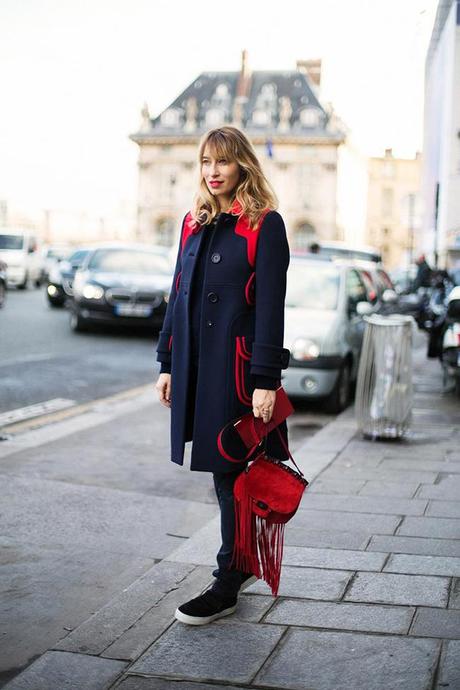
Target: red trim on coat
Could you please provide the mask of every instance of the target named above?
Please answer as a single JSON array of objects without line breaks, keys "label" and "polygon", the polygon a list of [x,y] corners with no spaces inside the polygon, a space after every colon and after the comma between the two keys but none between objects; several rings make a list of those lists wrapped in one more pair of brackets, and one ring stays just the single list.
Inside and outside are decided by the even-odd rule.
[{"label": "red trim on coat", "polygon": [[235,233],[245,238],[247,243],[247,256],[250,266],[254,268],[256,259],[257,244],[260,230],[262,223],[265,217],[270,210],[268,208],[263,211],[255,230],[251,229],[250,222],[246,215],[240,216],[235,227]]},{"label": "red trim on coat", "polygon": [[174,336],[170,335],[168,343],[168,348],[170,352],[172,348],[172,343],[173,337]]},{"label": "red trim on coat", "polygon": [[193,218],[190,211],[186,216],[184,224],[184,227],[181,240],[181,254],[183,253],[187,239],[193,234],[197,234],[201,228],[201,225],[196,222]]},{"label": "red trim on coat", "polygon": [[176,294],[179,290],[181,275],[182,271],[180,271],[177,276],[176,280],[176,284],[175,286],[176,290]]},{"label": "red trim on coat", "polygon": [[237,396],[242,403],[248,406],[252,406],[252,398],[248,393],[245,386],[244,374],[245,362],[250,359],[250,353],[243,352],[243,349],[240,336],[236,336],[235,368],[234,374]]},{"label": "red trim on coat", "polygon": [[246,284],[245,289],[245,295],[246,301],[248,305],[255,305],[255,278],[256,274],[253,270]]}]

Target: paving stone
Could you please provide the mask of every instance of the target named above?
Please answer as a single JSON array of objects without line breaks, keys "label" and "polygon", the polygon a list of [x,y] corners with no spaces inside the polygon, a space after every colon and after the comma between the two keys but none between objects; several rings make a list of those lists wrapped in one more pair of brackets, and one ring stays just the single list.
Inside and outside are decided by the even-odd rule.
[{"label": "paving stone", "polygon": [[405,517],[397,530],[397,535],[428,537],[454,539],[460,539],[460,520],[456,519],[423,517]]},{"label": "paving stone", "polygon": [[434,640],[413,640],[407,638],[364,634],[298,630],[292,629],[256,677],[254,683],[276,688],[327,690],[347,689],[380,690],[387,688],[393,690],[429,690],[432,678],[439,651],[439,642]]},{"label": "paving stone", "polygon": [[126,666],[125,662],[101,658],[88,655],[56,651],[48,651],[40,657],[9,683],[4,686],[4,690],[49,690],[53,689],[66,690],[104,690],[110,686],[123,671]]},{"label": "paving stone", "polygon": [[317,494],[305,495],[303,503],[304,509],[329,510],[333,510],[349,512],[380,514],[423,515],[427,505],[427,501],[423,500],[413,499],[407,500],[395,498],[337,495],[326,496]]},{"label": "paving stone", "polygon": [[216,622],[216,624],[226,624],[233,621],[241,621],[255,623],[259,622],[267,612],[274,604],[275,598],[270,595],[264,596],[243,592],[239,597],[237,611],[230,617],[221,619]]},{"label": "paving stone", "polygon": [[384,470],[377,468],[361,468],[354,466],[347,468],[345,467],[337,468],[334,463],[330,468],[324,471],[321,476],[322,479],[335,480],[343,479],[348,481],[352,478],[358,480],[368,480],[396,482],[416,482],[426,484],[433,484],[439,478],[439,473],[424,471],[424,472],[399,470]]},{"label": "paving stone", "polygon": [[453,578],[450,596],[449,601],[449,608],[460,609],[460,579],[456,578]]},{"label": "paving stone", "polygon": [[55,649],[92,654],[99,654],[119,637],[170,590],[177,588],[179,582],[183,579],[193,570],[193,566],[188,564],[180,564],[163,561],[159,563],[141,578],[137,580],[54,646]]},{"label": "paving stone", "polygon": [[331,481],[317,479],[308,486],[309,493],[334,494],[356,494],[363,487],[365,482],[364,480],[358,481],[351,480],[345,481],[346,480],[338,481],[339,480]]},{"label": "paving stone", "polygon": [[401,574],[379,573],[358,573],[354,579],[344,598],[348,601],[369,602],[422,606],[432,606],[443,607],[447,605],[449,584],[449,578]]},{"label": "paving stone", "polygon": [[421,471],[444,472],[444,471],[456,474],[460,473],[460,463],[451,462],[449,463],[443,460],[426,460],[415,457],[412,459],[383,459],[379,466],[383,470],[391,469],[392,470],[407,470],[412,471],[412,464],[416,465],[413,470]]},{"label": "paving stone", "polygon": [[380,571],[388,554],[349,550],[300,547],[288,547],[284,548],[283,560],[283,564],[294,566],[328,568],[346,570],[355,570]]},{"label": "paving stone", "polygon": [[439,484],[427,485],[423,481],[423,485],[418,492],[417,497],[420,498],[426,498],[444,500],[459,500],[459,489],[457,485],[451,485],[447,482],[440,482]]},{"label": "paving stone", "polygon": [[448,501],[430,500],[426,511],[426,515],[429,516],[445,517],[454,518],[460,518],[460,501]]},{"label": "paving stone", "polygon": [[450,576],[460,576],[460,558],[445,556],[432,556],[416,555],[396,554],[390,556],[389,560],[385,566],[384,571],[399,573]]},{"label": "paving stone", "polygon": [[242,687],[233,685],[224,685],[213,683],[213,684],[190,682],[182,680],[177,680],[134,676],[126,676],[128,677],[116,686],[122,690],[212,690],[224,688],[226,690],[246,690]]},{"label": "paving stone", "polygon": [[371,604],[364,604],[304,601],[280,599],[265,618],[264,622],[277,624],[358,631],[395,633],[400,634],[407,634],[415,609],[411,607],[395,606],[386,606]]},{"label": "paving stone", "polygon": [[248,623],[228,622],[228,624],[205,626],[190,626],[178,623],[173,625],[160,639],[132,665],[129,672],[204,681],[209,680],[219,680],[231,682],[248,683],[274,649],[284,631],[282,627]]},{"label": "paving stone", "polygon": [[378,551],[394,553],[417,554],[424,555],[460,557],[460,541],[451,539],[439,539],[418,537],[386,536],[376,535],[371,537],[366,550],[371,551]]},{"label": "paving stone", "polygon": [[457,690],[460,686],[460,642],[456,641],[444,641],[440,664],[440,670],[436,690]]},{"label": "paving stone", "polygon": [[313,529],[322,529],[341,532],[350,532],[355,531],[370,535],[375,534],[393,534],[402,519],[398,516],[384,515],[374,515],[370,513],[363,514],[338,511],[314,510],[308,510],[301,507],[294,517],[292,522],[293,526],[300,528]]},{"label": "paving stone", "polygon": [[194,568],[178,586],[174,586],[155,603],[152,596],[150,602],[151,606],[143,615],[111,644],[103,651],[102,656],[110,658],[134,660],[146,649],[172,624],[174,612],[179,605],[196,596],[214,579],[208,567],[198,567]]},{"label": "paving stone", "polygon": [[[340,599],[344,592],[347,584],[352,576],[351,572],[336,570],[323,570],[315,568],[302,568],[283,566],[280,579],[279,596],[285,596],[314,599],[331,600]],[[248,587],[245,592],[266,594],[271,592],[264,581],[260,580]]]},{"label": "paving stone", "polygon": [[454,639],[460,639],[460,611],[454,609],[446,610],[420,607],[417,612],[409,634],[418,636]]},{"label": "paving stone", "polygon": [[316,529],[308,530],[302,527],[302,529],[291,526],[294,523],[289,523],[285,535],[285,546],[308,546],[322,548],[365,549],[369,541],[369,534],[362,532],[338,532]]},{"label": "paving stone", "polygon": [[405,498],[412,498],[420,485],[418,482],[410,482],[406,483],[400,482],[378,481],[368,480],[359,491],[359,495],[374,496],[381,496]]}]

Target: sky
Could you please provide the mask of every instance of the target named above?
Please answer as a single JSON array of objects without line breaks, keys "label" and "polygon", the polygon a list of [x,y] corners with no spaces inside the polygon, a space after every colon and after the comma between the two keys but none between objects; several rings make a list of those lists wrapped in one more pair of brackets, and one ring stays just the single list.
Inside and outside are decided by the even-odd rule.
[{"label": "sky", "polygon": [[147,101],[152,117],[160,113],[201,71],[240,70],[241,50],[247,48],[250,69],[295,69],[297,59],[322,58],[322,101],[330,101],[350,131],[353,142],[367,155],[380,155],[390,146],[398,156],[412,158],[422,144],[424,62],[438,0],[286,0],[271,5],[264,0],[232,0],[226,3],[213,0],[2,0],[0,7],[0,199],[22,209],[64,209],[105,214],[120,208],[120,203],[135,203],[137,188],[137,146],[127,137],[138,129],[142,104]]}]

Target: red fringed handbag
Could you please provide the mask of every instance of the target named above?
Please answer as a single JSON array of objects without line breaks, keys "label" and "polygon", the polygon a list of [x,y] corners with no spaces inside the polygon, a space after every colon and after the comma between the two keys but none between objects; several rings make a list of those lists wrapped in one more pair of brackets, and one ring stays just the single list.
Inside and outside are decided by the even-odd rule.
[{"label": "red fringed handbag", "polygon": [[[219,449],[227,459],[240,462],[251,454],[264,439],[275,426],[281,442],[289,457],[295,465],[297,472],[282,461],[268,455],[265,447],[237,478],[234,485],[234,499],[236,523],[235,538],[232,566],[245,572],[250,572],[267,582],[274,596],[278,593],[282,561],[285,525],[294,515],[299,507],[302,496],[309,483],[297,465],[278,427],[279,423],[292,413],[293,408],[282,386],[276,390],[277,395],[272,418],[269,423],[264,423],[261,418],[255,418],[252,412],[230,423],[220,432],[218,440]],[[242,458],[242,448],[251,449]]]}]

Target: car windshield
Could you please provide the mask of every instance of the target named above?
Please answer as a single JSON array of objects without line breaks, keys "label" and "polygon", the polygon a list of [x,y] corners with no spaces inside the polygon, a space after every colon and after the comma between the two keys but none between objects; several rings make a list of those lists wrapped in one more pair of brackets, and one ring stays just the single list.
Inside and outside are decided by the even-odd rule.
[{"label": "car windshield", "polygon": [[13,250],[22,250],[24,242],[24,237],[21,235],[9,235],[5,234],[0,236],[0,249]]},{"label": "car windshield", "polygon": [[292,307],[316,310],[333,310],[337,308],[340,276],[337,268],[332,265],[318,262],[318,265],[308,262],[301,261],[290,264],[287,276],[286,307]]},{"label": "car windshield", "polygon": [[81,264],[83,260],[89,252],[89,250],[77,250],[71,254],[67,259],[71,264]]},{"label": "car windshield", "polygon": [[167,275],[171,273],[170,263],[166,257],[162,255],[147,251],[119,249],[97,250],[91,258],[88,265],[89,270],[116,273],[121,273],[150,274],[154,273]]}]

